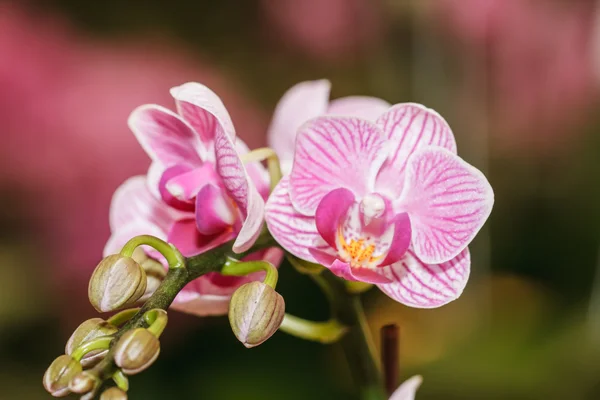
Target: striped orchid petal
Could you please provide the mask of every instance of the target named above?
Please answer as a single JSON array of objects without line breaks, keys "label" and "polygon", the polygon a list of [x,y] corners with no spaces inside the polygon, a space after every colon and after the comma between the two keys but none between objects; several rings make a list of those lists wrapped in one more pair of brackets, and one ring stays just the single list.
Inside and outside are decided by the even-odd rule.
[{"label": "striped orchid petal", "polygon": [[412,227],[412,244],[418,258],[427,263],[436,264],[450,260],[459,254],[471,241],[483,225],[491,212],[494,200],[493,190],[484,175],[478,170],[447,150],[437,147],[426,147],[412,154],[407,165],[405,177],[405,187],[398,201],[398,206],[409,214]]},{"label": "striped orchid petal", "polygon": [[392,198],[399,196],[402,190],[404,181],[403,177],[407,161],[411,154],[423,147],[429,145],[442,147],[456,154],[456,145],[454,136],[448,124],[438,113],[419,104],[413,103],[403,103],[394,106],[380,116],[377,121],[377,125],[382,129],[387,138],[391,150],[388,158],[379,172],[377,179],[377,188]]},{"label": "striped orchid petal", "polygon": [[145,105],[139,107],[132,112],[128,120],[128,124],[140,144],[152,160],[166,167],[176,164],[182,164],[194,166],[198,165],[205,156],[204,147],[199,137],[192,127],[179,116],[166,108],[156,105]]},{"label": "striped orchid petal", "polygon": [[273,148],[279,156],[284,174],[289,174],[293,158],[297,131],[305,122],[311,119],[324,114],[328,107],[330,89],[331,85],[329,81],[324,80],[300,82],[288,90],[277,104],[271,124],[269,128],[267,137],[269,146]]},{"label": "striped orchid petal", "polygon": [[266,204],[265,211],[265,219],[270,232],[278,243],[287,251],[299,258],[312,262],[316,262],[310,251],[321,238],[316,226],[314,218],[303,215],[297,212],[292,205],[289,193],[289,176],[286,176],[280,181],[271,194]]},{"label": "striped orchid petal", "polygon": [[378,98],[366,96],[349,96],[336,99],[330,102],[327,112],[328,115],[350,116],[362,118],[374,122],[385,112],[391,107],[390,103],[384,100]]},{"label": "striped orchid petal", "polygon": [[436,308],[451,302],[459,297],[467,283],[470,271],[470,252],[465,248],[458,256],[447,262],[439,264],[429,264],[422,261],[416,256],[414,251],[410,250],[406,253],[403,259],[390,266],[384,268],[385,274],[394,282],[378,285],[379,289],[394,300],[411,307],[420,308]]},{"label": "striped orchid petal", "polygon": [[223,131],[217,130],[215,138],[215,144],[216,166],[217,173],[221,178],[225,189],[230,198],[233,200],[240,212],[243,220],[242,226],[235,240],[233,247],[233,251],[239,253],[246,251],[252,246],[260,233],[262,227],[264,216],[264,201],[248,174],[237,152],[234,144],[230,137]]},{"label": "striped orchid petal", "polygon": [[299,131],[297,139],[294,163],[290,177],[290,191],[292,202],[296,210],[306,215],[314,215],[317,207],[323,197],[332,190],[340,187],[351,190],[355,196],[361,197],[372,191],[375,181],[375,177],[386,157],[385,140],[381,131],[373,124],[363,119],[343,117],[319,117],[308,122]]},{"label": "striped orchid petal", "polygon": [[189,82],[182,85],[172,88],[170,92],[176,102],[178,112],[196,131],[205,145],[210,148],[214,140],[217,131],[221,131],[233,141],[236,135],[233,123],[230,116],[220,98],[211,90],[207,87],[201,84],[193,82]]}]

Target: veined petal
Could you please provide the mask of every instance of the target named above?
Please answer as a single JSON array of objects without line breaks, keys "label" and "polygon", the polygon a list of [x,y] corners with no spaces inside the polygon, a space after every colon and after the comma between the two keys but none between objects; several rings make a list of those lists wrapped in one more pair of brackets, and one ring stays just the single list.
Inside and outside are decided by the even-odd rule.
[{"label": "veined petal", "polygon": [[303,215],[297,212],[292,205],[289,195],[289,176],[284,176],[275,188],[267,201],[265,208],[265,217],[268,228],[276,241],[287,251],[299,258],[312,262],[316,261],[309,251],[314,247],[316,242],[321,239],[320,235],[317,230],[314,218]]},{"label": "veined petal", "polygon": [[317,207],[324,196],[332,190],[341,187],[351,190],[358,198],[373,190],[376,175],[387,155],[383,133],[373,124],[363,119],[344,117],[320,117],[307,122],[298,132],[294,162],[290,178],[290,190],[292,202],[296,210],[306,215],[314,215]]},{"label": "veined petal", "polygon": [[116,232],[125,226],[145,220],[148,224],[157,226],[161,230],[167,230],[178,214],[170,210],[151,193],[147,185],[146,177],[142,176],[134,176],[125,181],[115,192],[112,199],[109,214],[109,223],[112,232]]},{"label": "veined petal", "polygon": [[242,226],[233,245],[233,252],[240,253],[246,251],[252,246],[260,233],[262,227],[264,216],[264,201],[260,194],[249,177],[231,139],[222,131],[218,130],[215,137],[216,171],[221,178],[225,189],[240,211],[243,221]]},{"label": "veined petal", "polygon": [[338,234],[338,230],[341,222],[345,218],[349,208],[354,204],[355,198],[351,191],[343,188],[332,190],[332,191],[325,195],[319,204],[316,211],[315,220],[317,229],[322,238],[332,247],[336,248],[336,238]]},{"label": "veined petal", "polygon": [[183,120],[176,114],[166,108],[156,105],[144,105],[135,109],[131,114],[127,123],[142,147],[153,161],[157,161],[166,166],[177,164],[198,165],[204,157],[205,150],[196,132]]},{"label": "veined petal", "polygon": [[211,90],[207,87],[201,84],[193,82],[189,82],[184,84],[170,89],[171,94],[175,100],[179,114],[196,130],[207,147],[213,142],[217,131],[220,130],[233,141],[236,135],[233,123],[230,116],[220,98]]},{"label": "veined petal", "polygon": [[396,389],[392,395],[389,400],[414,400],[415,398],[416,392],[421,385],[423,380],[421,376],[417,375],[412,377],[404,382]]},{"label": "veined petal", "polygon": [[232,239],[235,235],[232,231],[228,231],[215,235],[203,235],[197,231],[195,218],[186,218],[176,221],[171,227],[168,233],[168,242],[172,243],[184,256],[188,257],[200,254],[218,246]]},{"label": "veined petal", "polygon": [[348,96],[346,97],[339,98],[330,102],[327,114],[332,115],[337,115],[357,117],[365,119],[374,122],[385,112],[391,107],[391,104],[384,100],[379,98],[366,96]]},{"label": "veined petal", "polygon": [[[287,91],[280,100],[276,107],[272,121],[268,131],[267,139],[270,147],[274,149],[279,157],[282,164],[282,170],[286,164],[291,165],[293,158],[297,131],[305,122],[326,112],[328,106],[331,83],[326,80],[318,80],[298,83]],[[283,169],[284,174],[288,174],[291,171]]]},{"label": "veined petal", "polygon": [[494,200],[493,190],[484,175],[478,170],[447,150],[437,147],[426,147],[414,153],[410,158],[407,166],[405,187],[398,201],[398,206],[409,214],[412,227],[412,244],[417,257],[427,263],[436,264],[450,260],[459,254],[471,241],[483,225],[491,212]]},{"label": "veined petal", "polygon": [[443,147],[456,155],[456,145],[454,136],[448,124],[438,113],[419,104],[413,103],[404,103],[395,105],[377,119],[377,125],[381,128],[388,139],[390,148],[389,158],[384,164],[377,178],[377,187],[378,191],[386,193],[393,199],[401,193],[404,181],[403,176],[407,161],[411,154],[423,147],[431,145]]},{"label": "veined petal", "polygon": [[227,229],[231,229],[235,223],[237,215],[226,193],[219,187],[211,183],[202,187],[198,193],[196,199],[196,224],[198,231],[204,235],[214,235],[220,233]]},{"label": "veined petal", "polygon": [[386,295],[399,302],[408,306],[418,308],[435,308],[446,304],[456,299],[461,295],[468,280],[470,272],[470,254],[466,247],[458,256],[451,260],[440,264],[429,264],[420,260],[410,249],[401,260],[389,266],[382,268],[386,275],[394,282],[387,284],[377,285]]}]

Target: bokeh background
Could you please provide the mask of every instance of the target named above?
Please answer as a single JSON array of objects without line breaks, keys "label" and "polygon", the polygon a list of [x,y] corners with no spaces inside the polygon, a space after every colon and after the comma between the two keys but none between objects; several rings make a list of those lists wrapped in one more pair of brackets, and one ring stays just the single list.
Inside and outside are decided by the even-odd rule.
[{"label": "bokeh background", "polygon": [[[44,371],[79,322],[96,314],[86,300],[87,282],[109,234],[107,211],[113,190],[128,177],[145,171],[149,162],[125,124],[130,111],[142,103],[173,105],[167,89],[187,81],[200,81],[217,91],[230,111],[240,136],[252,146],[264,145],[270,115],[283,92],[299,80],[330,78],[334,97],[356,94],[375,95],[393,103],[417,100],[441,112],[453,127],[462,157],[486,173],[497,195],[491,218],[473,244],[472,277],[462,298],[436,311],[407,309],[374,290],[364,297],[374,334],[384,323],[397,322],[401,327],[402,380],[418,372],[425,378],[417,399],[570,399],[600,400],[600,118],[597,98],[600,90],[600,0],[208,0],[84,1],[78,0],[0,1],[0,399],[48,399],[40,383]],[[305,342],[280,333],[258,348],[247,350],[234,339],[225,317],[204,319],[173,313],[159,360],[150,370],[133,378],[130,399],[356,399],[340,348]],[[279,286],[290,312],[313,319],[327,318],[326,300],[307,278],[284,266]]]}]

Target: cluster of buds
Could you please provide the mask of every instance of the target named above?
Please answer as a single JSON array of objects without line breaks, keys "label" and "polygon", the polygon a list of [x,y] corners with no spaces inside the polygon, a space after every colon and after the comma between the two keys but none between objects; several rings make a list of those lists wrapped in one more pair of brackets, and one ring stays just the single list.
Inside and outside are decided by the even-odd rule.
[{"label": "cluster of buds", "polygon": [[[82,323],[73,333],[67,342],[64,354],[55,359],[44,374],[43,383],[46,390],[54,397],[62,397],[72,393],[81,394],[83,400],[90,400],[100,392],[106,371],[111,371],[112,379],[116,385],[103,391],[100,396],[100,400],[126,400],[128,387],[127,375],[137,374],[150,366],[158,356],[160,351],[159,337],[167,324],[167,314],[164,310],[156,309],[145,312],[142,317],[148,327],[119,331],[119,327],[138,313],[138,309],[129,309],[120,312],[108,319],[92,318]],[[164,269],[160,266],[161,273],[151,258],[143,259],[138,252],[133,258],[121,255],[111,255],[103,259],[94,271],[89,284],[89,298],[92,305],[100,312],[108,312],[132,305],[148,292],[148,286],[153,284],[152,293],[164,277]],[[100,364],[110,354],[110,363]],[[146,268],[152,272],[147,275]]]}]

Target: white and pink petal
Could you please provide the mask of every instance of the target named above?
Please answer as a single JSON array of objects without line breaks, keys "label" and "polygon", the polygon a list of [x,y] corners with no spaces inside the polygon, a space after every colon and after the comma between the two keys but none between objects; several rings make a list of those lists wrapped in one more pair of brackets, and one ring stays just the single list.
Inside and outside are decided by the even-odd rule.
[{"label": "white and pink petal", "polygon": [[170,91],[176,102],[178,112],[183,118],[188,123],[195,129],[202,141],[208,148],[212,147],[217,131],[221,131],[233,141],[236,135],[233,123],[229,114],[221,100],[212,90],[201,84],[193,82],[189,82],[173,88]]},{"label": "white and pink petal", "polygon": [[296,210],[306,215],[313,215],[322,198],[333,189],[342,188],[350,189],[356,197],[361,197],[373,191],[376,176],[386,157],[386,142],[380,129],[368,121],[356,118],[342,117],[320,117],[307,122],[298,132],[294,162],[290,178],[290,188],[291,198]]},{"label": "white and pink petal", "polygon": [[438,147],[426,147],[414,153],[410,158],[407,167],[403,191],[396,205],[409,214],[412,228],[412,245],[417,256],[426,263],[437,264],[450,260],[459,254],[471,241],[484,224],[491,212],[494,200],[494,193],[487,179],[480,171],[449,151]]},{"label": "white and pink petal", "polygon": [[374,122],[385,112],[391,107],[390,103],[379,98],[366,96],[348,96],[332,100],[329,104],[327,114],[334,115],[349,116],[363,118],[368,120]]},{"label": "white and pink petal", "polygon": [[325,80],[316,80],[298,83],[287,91],[280,100],[276,107],[272,121],[268,131],[267,140],[270,147],[274,149],[279,156],[284,174],[288,175],[293,158],[297,131],[305,122],[311,119],[324,114],[327,110],[331,85],[329,81]]},{"label": "white and pink petal", "polygon": [[389,400],[415,400],[416,392],[422,384],[423,378],[417,375],[410,378],[401,384],[394,392],[391,396]]},{"label": "white and pink petal", "polygon": [[224,188],[229,196],[237,206],[243,220],[241,228],[235,240],[233,247],[233,252],[240,253],[246,251],[252,246],[258,237],[262,228],[264,217],[264,201],[245,169],[244,165],[237,152],[234,144],[230,138],[222,131],[217,131],[215,138],[216,169],[219,176],[221,177]]},{"label": "white and pink petal", "polygon": [[382,130],[387,138],[390,149],[389,157],[384,164],[377,178],[377,189],[393,198],[398,196],[402,190],[404,181],[403,177],[408,159],[414,152],[426,146],[436,146],[445,148],[456,155],[456,143],[452,132],[447,122],[437,112],[422,105],[414,103],[401,103],[393,106],[377,119],[377,124]]},{"label": "white and pink petal", "polygon": [[156,105],[144,105],[135,109],[131,114],[128,120],[128,124],[140,144],[152,160],[161,164],[166,167],[176,164],[197,165],[205,158],[205,152],[204,147],[198,135],[190,125],[173,112],[163,107]]},{"label": "white and pink petal", "polygon": [[391,279],[391,283],[378,285],[379,289],[394,300],[411,307],[420,308],[436,308],[444,305],[458,298],[462,293],[468,280],[470,272],[470,254],[468,249],[464,249],[461,253],[452,260],[439,264],[428,264],[419,259],[412,250],[409,250],[401,260],[389,266],[382,268],[383,272]]},{"label": "white and pink petal", "polygon": [[286,176],[280,181],[271,194],[265,206],[265,217],[268,228],[275,240],[287,251],[297,257],[310,262],[316,262],[310,251],[318,241],[322,240],[316,226],[314,217],[306,216],[297,212],[292,205],[289,193],[289,176]]}]

